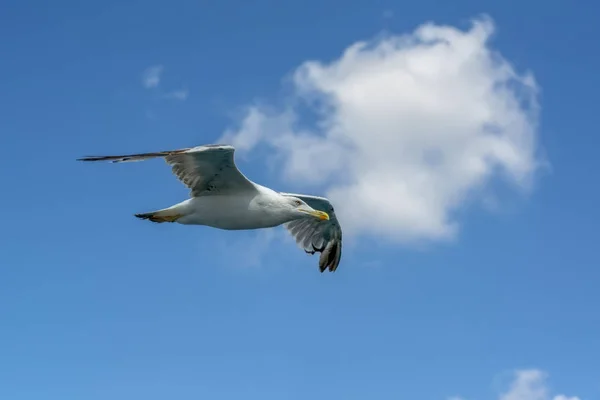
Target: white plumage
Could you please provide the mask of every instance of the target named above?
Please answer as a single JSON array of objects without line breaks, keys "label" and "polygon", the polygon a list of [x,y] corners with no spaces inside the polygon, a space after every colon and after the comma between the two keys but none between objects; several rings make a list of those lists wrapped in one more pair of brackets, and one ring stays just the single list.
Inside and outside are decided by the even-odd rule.
[{"label": "white plumage", "polygon": [[113,156],[96,156],[80,158],[80,161],[134,162],[162,156],[171,167],[173,172],[191,191],[189,199],[165,209],[135,215],[139,218],[146,219],[156,222],[175,222],[186,225],[204,225],[221,229],[233,230],[269,228],[284,224],[286,228],[294,237],[299,246],[309,254],[320,253],[319,266],[321,272],[327,270],[336,271],[341,258],[342,233],[332,206],[327,199],[314,196],[286,193],[280,193],[251,181],[240,172],[234,162],[234,147],[229,145],[204,145],[191,148],[160,152]]}]

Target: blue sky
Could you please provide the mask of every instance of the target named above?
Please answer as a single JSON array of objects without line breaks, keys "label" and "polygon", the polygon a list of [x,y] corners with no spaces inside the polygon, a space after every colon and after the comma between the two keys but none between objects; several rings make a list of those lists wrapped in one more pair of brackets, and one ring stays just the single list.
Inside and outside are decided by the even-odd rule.
[{"label": "blue sky", "polygon": [[[600,300],[596,226],[600,193],[593,176],[598,169],[595,88],[600,87],[597,8],[589,2],[574,6],[563,2],[421,1],[417,2],[377,1],[234,2],[105,1],[100,3],[4,1],[0,18],[0,129],[3,223],[0,232],[0,399],[302,399],[309,398],[378,399],[492,399],[545,400],[561,394],[600,400]],[[417,210],[380,223],[371,233],[350,235],[337,273],[318,274],[316,257],[309,257],[286,240],[285,232],[223,232],[201,227],[151,224],[131,216],[184,200],[188,192],[160,161],[118,165],[84,165],[74,161],[82,155],[159,150],[216,142],[224,136],[248,145],[248,109],[261,112],[260,139],[237,157],[239,167],[256,181],[283,190],[337,195],[342,210],[350,208],[335,183],[340,176],[359,179],[355,171],[344,175],[319,155],[316,168],[330,179],[313,183],[301,168],[281,156],[315,157],[294,152],[277,141],[282,116],[291,113],[301,122],[290,128],[289,139],[297,144],[299,124],[315,141],[323,133],[318,122],[345,121],[342,108],[325,117],[298,104],[302,86],[291,77],[306,61],[317,60],[328,80],[314,78],[312,93],[322,96],[327,87],[342,98],[349,81],[327,73],[343,51],[357,41],[385,41],[396,35],[411,35],[422,23],[433,22],[466,32],[483,12],[494,21],[487,48],[499,52],[520,77],[534,75],[539,114],[520,106],[503,113],[490,105],[494,117],[534,118],[515,134],[534,140],[534,150],[519,142],[514,158],[499,160],[509,179],[484,176],[485,188],[494,187],[494,196],[462,175],[425,174],[426,189],[448,182],[446,190],[425,198],[409,184],[406,196],[395,198],[389,212],[406,209],[404,199],[415,199]],[[467,86],[432,85],[434,98],[448,99],[477,87],[464,73],[454,81]],[[346,212],[347,225],[359,233],[381,209],[377,204],[371,210]],[[419,122],[437,121],[427,109],[422,120],[389,134],[414,142]],[[376,97],[359,96],[358,116],[381,111]],[[433,124],[424,130],[436,145],[452,127]],[[145,87],[145,70],[162,65],[155,87]],[[478,69],[474,76],[494,82],[496,69]],[[534,181],[523,190],[514,187],[520,172]],[[464,125],[473,129],[463,145],[481,137],[476,125]],[[453,112],[450,121],[459,122],[471,112]],[[537,383],[548,389],[547,395],[526,389]],[[456,223],[457,231],[445,238],[445,228]],[[414,171],[415,164],[398,163],[392,165]],[[364,134],[379,135],[390,126]],[[397,94],[393,86],[381,96]],[[480,59],[465,64],[480,68]],[[404,183],[403,169],[395,175]]]}]

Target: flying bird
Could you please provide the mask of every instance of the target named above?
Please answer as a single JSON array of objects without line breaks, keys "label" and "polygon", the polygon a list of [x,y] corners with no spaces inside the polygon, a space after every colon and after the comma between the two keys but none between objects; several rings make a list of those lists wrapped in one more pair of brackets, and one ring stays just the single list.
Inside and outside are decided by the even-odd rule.
[{"label": "flying bird", "polygon": [[340,263],[342,246],[342,232],[333,207],[328,199],[316,196],[278,192],[253,182],[240,172],[234,161],[235,148],[231,145],[215,144],[168,151],[112,156],[91,156],[78,159],[78,161],[109,161],[115,163],[141,161],[154,158],[164,158],[178,179],[190,189],[190,198],[170,207],[151,212],[135,214],[136,217],[158,223],[173,222],[185,225],[201,225],[228,230],[242,230],[268,228],[283,225],[294,238],[299,247],[309,254],[320,253],[319,262],[320,271],[335,271]]}]

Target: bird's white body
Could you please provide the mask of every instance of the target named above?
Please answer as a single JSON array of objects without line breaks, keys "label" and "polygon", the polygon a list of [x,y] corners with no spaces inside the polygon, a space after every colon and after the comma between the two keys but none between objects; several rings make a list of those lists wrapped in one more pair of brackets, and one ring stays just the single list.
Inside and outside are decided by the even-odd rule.
[{"label": "bird's white body", "polygon": [[182,216],[175,222],[186,225],[203,225],[226,230],[236,230],[257,229],[274,227],[289,221],[289,217],[285,212],[276,213],[271,211],[268,206],[277,202],[281,196],[277,192],[256,184],[256,190],[249,190],[232,195],[228,194],[205,196],[190,198],[165,210],[177,213]]},{"label": "bird's white body", "polygon": [[320,252],[319,267],[322,273],[326,268],[333,272],[337,268],[341,255],[341,230],[333,211],[333,208],[327,199],[313,196],[280,193],[251,181],[238,170],[233,159],[234,147],[226,145],[207,145],[177,150],[116,156],[84,157],[82,161],[99,161],[126,162],[139,161],[159,157],[163,157],[179,180],[191,189],[190,198],[182,202],[161,210],[137,214],[136,217],[159,223],[174,222],[185,225],[202,225],[225,230],[241,230],[269,228],[284,224],[300,246],[308,253]]}]

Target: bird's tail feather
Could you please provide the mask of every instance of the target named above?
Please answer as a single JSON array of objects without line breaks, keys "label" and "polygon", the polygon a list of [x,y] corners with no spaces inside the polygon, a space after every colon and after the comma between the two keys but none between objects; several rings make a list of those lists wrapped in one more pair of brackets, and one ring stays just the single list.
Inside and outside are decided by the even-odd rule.
[{"label": "bird's tail feather", "polygon": [[179,212],[179,211],[173,208],[169,208],[161,210],[146,213],[139,213],[134,215],[138,218],[149,220],[153,222],[159,223],[170,222],[175,222],[184,215]]}]

